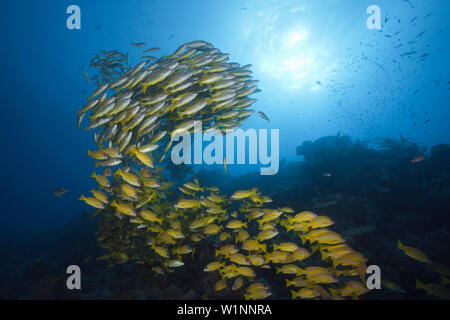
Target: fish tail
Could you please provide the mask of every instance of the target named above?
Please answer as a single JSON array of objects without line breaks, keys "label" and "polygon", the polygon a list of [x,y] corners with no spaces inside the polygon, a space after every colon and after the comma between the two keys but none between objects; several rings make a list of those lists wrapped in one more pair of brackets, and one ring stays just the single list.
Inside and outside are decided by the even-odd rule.
[{"label": "fish tail", "polygon": [[332,296],[337,296],[337,289],[331,288],[327,289],[329,290]]},{"label": "fish tail", "polygon": [[306,237],[302,235],[299,236],[302,241],[302,244],[305,244],[306,240]]},{"label": "fish tail", "polygon": [[292,299],[294,299],[298,297],[298,293],[293,290],[289,291],[291,292]]},{"label": "fish tail", "polygon": [[337,260],[332,259],[332,264],[334,269],[336,269],[336,268],[338,265],[336,261]]},{"label": "fish tail", "polygon": [[398,241],[398,249],[402,250],[403,248],[404,250],[404,247],[401,241],[399,239]]},{"label": "fish tail", "polygon": [[277,274],[281,272],[281,267],[276,267],[276,272]]},{"label": "fish tail", "polygon": [[94,171],[91,176],[92,178],[96,178],[96,176],[95,171]]},{"label": "fish tail", "polygon": [[263,252],[267,254],[267,244],[261,244],[261,248]]},{"label": "fish tail", "polygon": [[293,282],[288,279],[285,279],[286,283],[286,287],[289,287],[291,284]]},{"label": "fish tail", "polygon": [[418,289],[425,289],[425,287],[423,283],[422,283],[417,279],[415,279],[416,285],[415,283],[415,288]]},{"label": "fish tail", "polygon": [[160,164],[163,160],[165,156],[165,155],[169,149],[173,141],[172,138],[174,137],[171,137],[171,139],[167,145],[164,151],[164,152],[161,157],[159,161]]},{"label": "fish tail", "polygon": [[142,90],[145,95],[147,89],[149,85],[150,84],[142,83]]},{"label": "fish tail", "polygon": [[300,222],[301,226],[305,229],[308,230],[310,226],[311,225],[307,222]]}]

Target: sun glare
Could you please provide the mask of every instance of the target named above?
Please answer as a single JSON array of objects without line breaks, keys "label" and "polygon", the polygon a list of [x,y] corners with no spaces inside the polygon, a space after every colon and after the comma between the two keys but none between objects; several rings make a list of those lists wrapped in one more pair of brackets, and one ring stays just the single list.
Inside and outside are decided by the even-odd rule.
[{"label": "sun glare", "polygon": [[260,63],[258,64],[260,71],[269,78],[276,79],[277,83],[285,89],[307,89],[314,93],[320,91],[321,87],[317,85],[317,81],[320,81],[330,70],[331,65],[335,65],[336,62],[330,60],[329,52],[310,37],[307,29],[301,29],[291,30],[285,33],[280,36],[271,30],[267,32],[266,36],[269,40],[270,45],[264,47],[260,47],[259,54]]}]

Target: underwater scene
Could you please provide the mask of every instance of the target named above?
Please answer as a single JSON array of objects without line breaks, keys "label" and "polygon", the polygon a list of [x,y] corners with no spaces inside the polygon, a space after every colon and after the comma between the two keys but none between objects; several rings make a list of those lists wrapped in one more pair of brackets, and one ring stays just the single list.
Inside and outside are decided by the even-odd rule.
[{"label": "underwater scene", "polygon": [[266,0],[226,1],[126,0],[28,1],[24,3],[8,0],[2,6],[2,123],[2,208],[0,216],[0,300],[450,300],[450,2],[434,0]]}]

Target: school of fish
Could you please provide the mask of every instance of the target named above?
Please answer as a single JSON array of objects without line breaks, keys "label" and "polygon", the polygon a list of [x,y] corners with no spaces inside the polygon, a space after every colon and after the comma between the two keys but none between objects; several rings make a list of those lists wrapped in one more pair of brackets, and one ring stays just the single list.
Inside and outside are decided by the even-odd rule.
[{"label": "school of fish", "polygon": [[[110,268],[116,263],[134,262],[150,265],[156,274],[170,273],[184,265],[187,256],[195,254],[197,244],[206,239],[216,244],[215,257],[202,271],[218,273],[214,291],[221,291],[227,288],[240,292],[245,299],[264,299],[272,295],[272,286],[258,275],[261,269],[283,277],[293,299],[355,299],[369,291],[365,286],[366,260],[363,254],[351,248],[342,236],[329,228],[335,223],[328,217],[305,211],[298,213],[289,207],[271,208],[271,200],[256,188],[235,191],[230,197],[221,193],[217,186],[201,186],[198,179],[175,185],[164,172],[164,158],[177,134],[193,133],[195,120],[201,120],[203,131],[219,131],[224,133],[237,128],[255,112],[249,108],[257,100],[248,96],[260,91],[252,77],[251,66],[228,62],[229,56],[207,42],[198,40],[182,44],[173,54],[161,57],[143,56],[143,61],[133,67],[128,64],[128,56],[114,50],[109,52],[103,51],[91,61],[91,65],[101,71],[95,78],[98,86],[78,113],[78,128],[87,114],[90,120],[85,130],[95,129],[94,139],[98,149],[87,152],[95,161],[95,170],[91,176],[99,185],[91,191],[92,196],[81,195],[80,199],[97,210],[93,213],[100,216],[97,236],[98,244],[109,252],[96,259],[107,261]],[[310,263],[312,255],[320,255],[320,265]],[[143,54],[154,53],[158,48],[145,49]],[[143,48],[146,43],[131,43],[138,48]],[[260,111],[260,116],[268,120],[266,115]],[[86,79],[91,79],[83,68]]]}]

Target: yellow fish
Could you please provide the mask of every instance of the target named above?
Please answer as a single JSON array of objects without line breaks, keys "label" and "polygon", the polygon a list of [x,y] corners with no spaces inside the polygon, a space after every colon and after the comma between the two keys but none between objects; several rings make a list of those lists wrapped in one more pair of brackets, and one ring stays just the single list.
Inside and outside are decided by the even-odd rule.
[{"label": "yellow fish", "polygon": [[286,264],[281,267],[277,267],[276,269],[276,273],[290,274],[297,275],[297,274],[299,267],[293,264]]},{"label": "yellow fish", "polygon": [[215,292],[216,291],[220,291],[226,288],[227,285],[226,284],[225,280],[221,279],[222,280],[217,281],[214,287]]},{"label": "yellow fish", "polygon": [[252,278],[256,276],[256,275],[252,268],[244,266],[237,266],[233,265],[233,269],[238,273],[246,277]]},{"label": "yellow fish", "polygon": [[87,198],[83,195],[80,196],[79,200],[84,201],[89,205],[94,207],[98,209],[104,209],[105,207],[104,203],[98,199],[97,198],[93,198],[91,197]]},{"label": "yellow fish", "polygon": [[116,202],[114,199],[111,204],[112,207],[116,207],[118,211],[126,215],[132,216],[136,216],[136,214],[133,205],[130,203],[120,202]]},{"label": "yellow fish", "polygon": [[172,237],[175,239],[181,239],[185,238],[184,234],[181,231],[173,229],[168,229],[166,232]]},{"label": "yellow fish", "polygon": [[367,260],[361,253],[354,251],[347,253],[340,257],[336,259],[332,259],[333,263],[333,267],[335,268],[340,265],[345,266],[357,266],[361,263],[363,263],[367,261]]},{"label": "yellow fish", "polygon": [[104,193],[103,192],[98,190],[93,189],[90,191],[94,196],[96,198],[102,202],[106,204],[109,202],[108,196]]},{"label": "yellow fish", "polygon": [[264,230],[259,233],[256,238],[258,241],[262,241],[271,239],[277,235],[278,235],[279,232],[275,229],[266,229],[268,230]]},{"label": "yellow fish", "polygon": [[335,223],[329,217],[325,216],[318,216],[313,218],[309,221],[307,222],[303,222],[306,227],[306,229],[310,229],[323,228],[330,226]]},{"label": "yellow fish", "polygon": [[247,251],[257,251],[262,250],[262,251],[267,253],[267,246],[268,245],[259,243],[257,240],[251,239],[249,239],[245,241],[244,242],[242,245],[242,249],[246,250]]},{"label": "yellow fish", "polygon": [[225,257],[228,257],[230,254],[238,252],[240,250],[234,245],[230,244],[224,246],[219,249],[216,249],[215,252],[215,256],[221,255],[225,255]]},{"label": "yellow fish", "polygon": [[233,229],[247,228],[247,223],[245,223],[239,220],[231,220],[226,226],[226,228]]},{"label": "yellow fish", "polygon": [[294,286],[295,287],[305,287],[309,285],[308,281],[302,277],[297,277],[292,280],[286,279],[286,287]]},{"label": "yellow fish", "polygon": [[304,288],[297,291],[291,290],[291,293],[292,299],[300,298],[303,299],[312,299],[320,296],[320,294],[314,290],[310,288]]},{"label": "yellow fish", "polygon": [[100,150],[92,151],[88,150],[88,155],[92,157],[93,159],[98,160],[104,160],[108,159],[108,155],[102,151]]},{"label": "yellow fish", "polygon": [[233,282],[232,287],[232,291],[234,291],[239,289],[243,286],[244,282],[242,277],[239,277]]},{"label": "yellow fish", "polygon": [[264,299],[270,296],[271,296],[271,292],[267,289],[261,288],[262,289],[255,290],[246,294],[244,294],[244,298],[247,300],[259,300]]},{"label": "yellow fish", "polygon": [[289,217],[288,219],[290,224],[296,223],[309,221],[316,217],[317,215],[310,211],[304,211],[299,213],[293,217]]},{"label": "yellow fish", "polygon": [[167,258],[169,257],[168,250],[167,248],[159,246],[153,245],[152,248],[157,254],[165,258]]},{"label": "yellow fish", "polygon": [[219,236],[219,240],[221,241],[225,241],[226,239],[230,238],[230,235],[226,232],[221,232]]},{"label": "yellow fish", "polygon": [[207,265],[205,267],[203,270],[203,271],[208,272],[210,272],[218,270],[224,267],[225,265],[225,263],[224,262],[214,261],[212,262],[211,262]]},{"label": "yellow fish", "polygon": [[224,226],[219,226],[215,224],[209,224],[204,228],[203,233],[207,235],[213,235],[218,233],[223,227]]},{"label": "yellow fish", "polygon": [[229,259],[232,263],[233,262],[237,264],[244,265],[250,265],[250,263],[249,261],[243,254],[239,253],[232,253],[231,255],[230,253]]},{"label": "yellow fish", "polygon": [[248,232],[244,230],[240,230],[235,237],[235,241],[236,243],[239,242],[243,242],[249,238],[250,236]]},{"label": "yellow fish", "polygon": [[228,172],[227,167],[226,158],[224,158],[224,166],[225,172],[227,176],[229,175]]},{"label": "yellow fish", "polygon": [[311,256],[311,252],[304,248],[299,248],[296,250],[291,252],[291,253],[288,260],[291,262],[297,261],[301,261]]},{"label": "yellow fish", "polygon": [[403,245],[399,239],[398,242],[398,249],[402,250],[405,254],[414,259],[425,263],[431,263],[431,261],[425,253],[420,250],[413,247]]},{"label": "yellow fish", "polygon": [[121,176],[126,182],[136,187],[141,187],[142,185],[141,181],[140,181],[139,177],[129,172],[123,172],[120,168],[116,170],[117,171],[113,174]]},{"label": "yellow fish", "polygon": [[266,262],[264,256],[259,254],[251,254],[249,255],[248,255],[247,259],[250,261],[251,265],[257,266],[261,266],[265,264]]},{"label": "yellow fish", "polygon": [[201,205],[200,201],[192,199],[180,199],[174,207],[180,209],[185,209],[200,208],[201,206]]},{"label": "yellow fish", "polygon": [[424,289],[427,295],[432,295],[442,299],[449,300],[450,300],[450,290],[444,286],[439,284],[424,284],[420,282],[420,281],[416,279],[416,289]]},{"label": "yellow fish", "polygon": [[96,175],[96,174],[94,171],[91,176],[91,177],[96,179],[96,180],[99,184],[101,186],[105,188],[109,188],[110,187],[110,183],[108,179],[104,176],[100,175]]},{"label": "yellow fish", "polygon": [[284,243],[276,244],[272,245],[274,246],[274,250],[279,250],[284,251],[293,252],[299,249],[298,245],[292,242],[286,242]]},{"label": "yellow fish", "polygon": [[148,167],[153,168],[154,168],[154,162],[152,158],[146,153],[140,151],[133,146],[130,150],[130,154],[135,155],[142,163]]},{"label": "yellow fish", "polygon": [[231,195],[231,199],[236,200],[238,200],[248,198],[253,195],[256,195],[257,193],[257,189],[255,188],[250,189],[252,190],[241,190],[234,192],[232,196]]},{"label": "yellow fish", "polygon": [[336,289],[329,288],[331,289],[329,289],[333,296],[335,296],[339,295],[344,297],[349,296],[358,296],[367,293],[369,290],[362,282],[353,280],[349,280],[351,281],[346,282],[343,287]]}]

